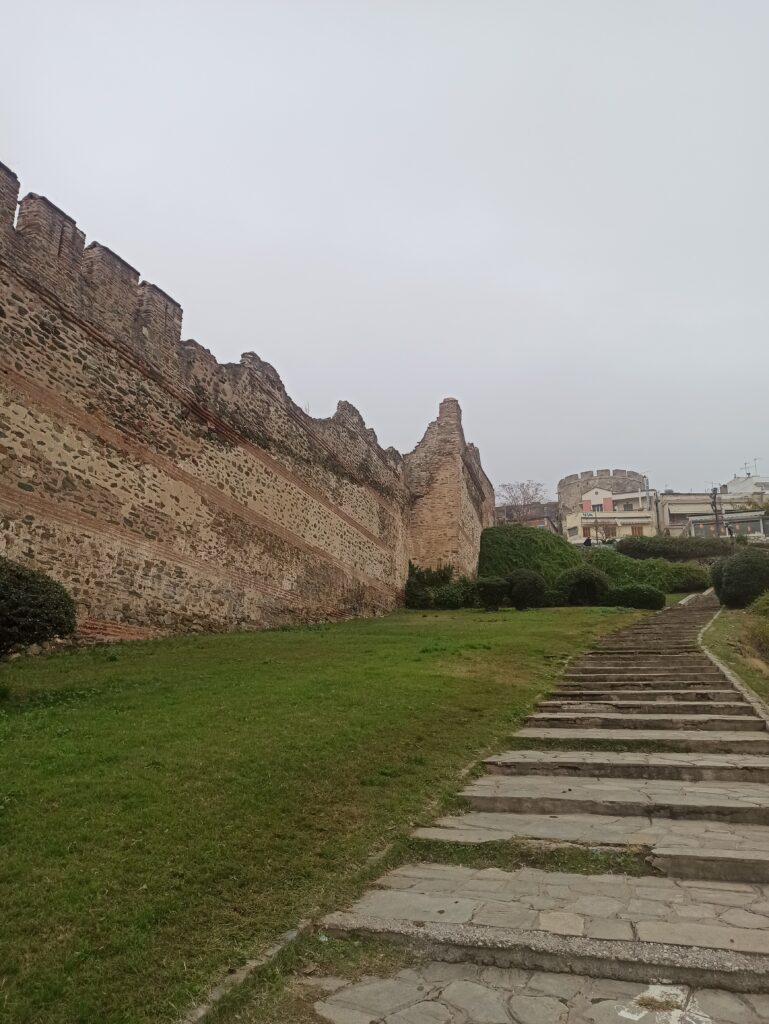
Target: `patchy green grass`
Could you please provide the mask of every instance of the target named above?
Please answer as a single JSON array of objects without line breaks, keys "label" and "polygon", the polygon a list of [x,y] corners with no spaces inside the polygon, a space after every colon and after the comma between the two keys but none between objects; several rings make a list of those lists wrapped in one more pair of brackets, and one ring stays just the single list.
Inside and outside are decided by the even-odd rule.
[{"label": "patchy green grass", "polygon": [[476,844],[468,844],[409,838],[403,841],[398,862],[424,862],[450,864],[479,869],[494,867],[506,871],[513,871],[522,867],[530,867],[542,870],[586,874],[603,874],[616,873],[637,876],[653,874],[653,870],[640,849],[606,850],[554,842],[550,844],[520,841],[498,841]]},{"label": "patchy green grass", "polygon": [[742,610],[730,610],[724,609],[706,631],[703,637],[705,645],[734,671],[753,690],[765,701],[769,701],[769,665],[759,658],[753,650],[745,644],[744,632],[749,613]]},{"label": "patchy green grass", "polygon": [[351,900],[380,868],[374,857],[408,834],[414,821],[451,803],[462,769],[499,746],[552,683],[565,661],[601,634],[638,619],[638,613],[576,608],[487,614],[481,612],[401,613],[380,619],[265,633],[186,637],[19,660],[0,667],[0,684],[8,694],[0,709],[0,1016],[17,1024],[157,1024],[176,1020],[225,971],[256,955],[286,928]]}]

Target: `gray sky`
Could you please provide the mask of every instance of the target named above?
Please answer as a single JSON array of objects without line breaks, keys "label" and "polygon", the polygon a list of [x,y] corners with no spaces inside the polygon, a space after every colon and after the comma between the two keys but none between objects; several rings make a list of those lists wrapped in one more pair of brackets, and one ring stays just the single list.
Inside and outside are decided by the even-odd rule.
[{"label": "gray sky", "polygon": [[650,473],[654,485],[690,489],[730,477],[745,459],[762,458],[759,470],[769,472],[769,4],[766,0],[180,0],[131,1],[32,0],[14,5],[3,51],[0,158],[20,174],[23,191],[41,191],[76,218],[88,236],[111,247],[184,305],[185,331],[226,361],[252,349],[275,365],[294,399],[316,416],[329,415],[340,397],[355,403],[384,446],[412,449],[444,395],[461,399],[467,437],[477,443],[492,481],[536,477],[552,487],[561,475],[588,468],[625,466]]}]

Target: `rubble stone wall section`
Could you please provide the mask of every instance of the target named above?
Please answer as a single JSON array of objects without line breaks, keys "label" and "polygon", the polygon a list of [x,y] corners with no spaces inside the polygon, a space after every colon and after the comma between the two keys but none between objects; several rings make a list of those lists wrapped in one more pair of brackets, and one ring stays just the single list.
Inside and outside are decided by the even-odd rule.
[{"label": "rubble stone wall section", "polygon": [[[354,407],[342,401],[330,419],[312,419],[289,398],[275,369],[250,352],[237,364],[222,365],[195,341],[181,341],[181,306],[103,245],[86,242],[75,222],[41,195],[29,195],[17,206],[19,179],[0,164],[0,552],[57,578],[73,593],[83,631],[127,637],[196,629],[250,628],[391,610],[401,598],[409,556],[450,560],[455,549],[469,566],[473,560],[470,548],[486,513],[460,472],[448,475],[444,447],[421,443],[422,498],[442,492],[444,549],[423,544],[403,457],[393,449],[383,450]],[[458,406],[453,422],[458,468],[464,458],[484,477],[475,450],[464,443]],[[462,514],[466,540],[455,543]]]}]

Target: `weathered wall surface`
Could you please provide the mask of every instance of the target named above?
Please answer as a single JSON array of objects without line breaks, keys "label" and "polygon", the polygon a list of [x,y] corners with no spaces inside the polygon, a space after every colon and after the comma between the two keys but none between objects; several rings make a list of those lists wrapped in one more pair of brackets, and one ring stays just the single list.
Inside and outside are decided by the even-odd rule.
[{"label": "weathered wall surface", "polygon": [[438,418],[429,425],[422,441],[404,459],[405,475],[411,502],[411,557],[420,567],[451,563],[461,573],[475,575],[482,528],[494,525],[494,490],[482,469],[477,448],[464,440],[459,403],[451,397],[441,402]]},{"label": "weathered wall surface", "polygon": [[[243,628],[384,611],[398,603],[421,523],[412,524],[412,500],[403,459],[394,449],[383,450],[355,408],[343,401],[330,419],[312,419],[291,401],[274,369],[250,353],[237,364],[221,365],[198,343],[181,340],[182,310],[177,303],[104,246],[86,241],[73,220],[41,196],[26,196],[15,219],[19,183],[14,174],[0,164],[0,552],[61,579],[75,597],[85,630],[131,636],[188,629]],[[443,434],[437,447],[421,442],[425,495],[443,487],[446,549],[428,545],[431,558],[446,562],[455,548],[469,565],[485,512],[461,477],[443,480]],[[458,409],[453,425],[459,456],[482,475],[476,451],[463,443]]]}]

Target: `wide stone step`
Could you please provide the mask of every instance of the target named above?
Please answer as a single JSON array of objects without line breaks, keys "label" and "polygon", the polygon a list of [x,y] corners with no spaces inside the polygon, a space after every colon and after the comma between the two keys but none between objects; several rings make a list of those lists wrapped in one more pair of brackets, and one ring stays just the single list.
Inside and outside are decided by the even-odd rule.
[{"label": "wide stone step", "polygon": [[[702,984],[739,992],[760,993],[769,991],[769,920],[765,915],[769,891],[759,885],[727,886],[704,882],[691,885],[665,877],[631,878],[613,875],[586,876],[524,868],[512,872],[426,864],[406,866],[388,874],[346,913],[331,914],[321,922],[325,932],[393,938],[430,949],[434,958],[492,963],[497,967],[521,967],[640,982],[661,981]],[[563,1006],[556,1004],[540,1020],[561,1020]],[[479,1015],[475,1020],[506,1020],[505,1016]],[[590,1019],[609,1021],[606,1015]]]},{"label": "wide stone step", "polygon": [[304,986],[316,986],[322,995],[314,1008],[321,1018],[334,1024],[363,1024],[374,1020],[402,1024],[483,1024],[514,1021],[526,1024],[627,1024],[632,1021],[648,1024],[707,1024],[738,1021],[742,1024],[765,1024],[767,997],[681,985],[664,985],[533,970],[506,970],[478,963],[426,960],[387,977],[369,976],[346,982],[339,978],[323,979],[314,974],[302,979]]},{"label": "wide stone step", "polygon": [[655,705],[672,701],[689,705],[707,702],[714,706],[724,702],[730,702],[740,695],[733,689],[647,689],[627,687],[618,685],[611,688],[597,689],[589,689],[560,687],[551,693],[551,700],[603,702],[616,700],[625,701],[641,701]]},{"label": "wide stone step", "polygon": [[529,741],[557,742],[567,744],[572,748],[581,743],[616,743],[633,747],[653,746],[667,750],[680,751],[730,753],[746,752],[757,753],[769,753],[769,732],[704,731],[700,732],[684,729],[567,728],[528,726],[517,731],[516,737]]},{"label": "wide stone step", "polygon": [[530,814],[564,814],[647,815],[679,819],[688,818],[769,826],[769,785],[761,783],[685,781],[548,776],[515,777],[491,773],[470,783],[461,794],[473,810]]},{"label": "wide stone step", "polygon": [[769,757],[749,754],[660,753],[600,751],[521,750],[504,752],[486,759],[484,763],[489,773],[516,776],[543,775],[556,775],[577,777],[638,778],[700,781],[725,781],[755,783],[769,783]]},{"label": "wide stone step", "polygon": [[691,879],[698,878],[736,882],[769,882],[769,829],[765,826],[691,819],[650,818],[642,815],[560,814],[521,814],[505,812],[470,811],[464,814],[443,817],[431,826],[419,828],[414,833],[415,838],[464,845],[515,842],[552,845],[575,845],[593,848],[632,849],[645,854],[652,864],[672,876]]},{"label": "wide stone step", "polygon": [[690,714],[705,714],[734,715],[750,706],[738,701],[725,702],[721,701],[688,702],[676,701],[624,700],[620,695],[614,695],[599,702],[592,700],[584,701],[570,696],[560,700],[548,700],[541,702],[539,706],[543,712],[559,712],[568,713],[588,708],[591,714],[606,711],[611,713],[628,714],[646,713],[675,715]]},{"label": "wide stone step", "polygon": [[558,684],[559,688],[594,690],[598,690],[608,687],[635,687],[649,690],[662,689],[687,689],[716,690],[725,688],[727,684],[723,678],[702,681],[692,680],[682,680],[672,676],[655,679],[642,679],[630,678],[618,679],[614,678],[594,680],[576,679],[563,679]]},{"label": "wide stone step", "polygon": [[675,721],[670,715],[656,714],[640,714],[633,716],[607,712],[586,712],[533,713],[527,720],[526,725],[559,728],[603,728],[618,730],[651,729],[655,730],[682,729],[709,731],[754,731],[766,733],[764,721],[753,715],[723,715],[711,714],[689,715],[683,714],[675,716]]},{"label": "wide stone step", "polygon": [[599,681],[605,679],[628,680],[635,679],[653,681],[660,679],[671,678],[695,682],[712,680],[723,683],[724,679],[723,674],[717,671],[694,671],[690,672],[666,671],[662,670],[650,672],[629,668],[625,670],[616,670],[608,669],[594,670],[572,669],[564,673],[563,679],[571,681]]}]

